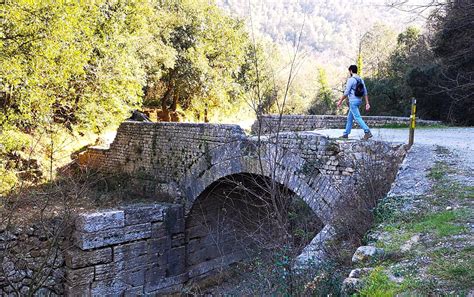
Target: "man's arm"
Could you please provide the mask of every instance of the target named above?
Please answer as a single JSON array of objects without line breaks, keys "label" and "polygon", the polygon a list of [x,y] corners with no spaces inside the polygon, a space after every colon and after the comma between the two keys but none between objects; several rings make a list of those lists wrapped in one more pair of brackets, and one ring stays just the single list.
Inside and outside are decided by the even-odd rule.
[{"label": "man's arm", "polygon": [[370,109],[369,99],[367,89],[364,81],[363,80],[364,92],[364,96],[366,105],[365,106],[366,111],[369,111]]},{"label": "man's arm", "polygon": [[349,78],[346,84],[346,88],[342,96],[340,97],[338,102],[337,105],[338,109],[341,106],[343,101],[347,98],[348,98],[349,93],[352,87],[351,78]]},{"label": "man's arm", "polygon": [[369,111],[370,109],[369,99],[368,95],[366,95],[364,96],[366,104],[365,107],[366,111]]},{"label": "man's arm", "polygon": [[341,96],[337,104],[338,109],[342,104],[342,102],[349,96],[345,95],[342,95],[344,96]]}]

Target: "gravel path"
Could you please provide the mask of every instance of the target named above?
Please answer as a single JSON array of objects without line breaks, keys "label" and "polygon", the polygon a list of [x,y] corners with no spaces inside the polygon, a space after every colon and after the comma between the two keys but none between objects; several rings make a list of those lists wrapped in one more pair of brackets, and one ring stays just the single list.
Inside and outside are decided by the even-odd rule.
[{"label": "gravel path", "polygon": [[[430,146],[433,150],[437,146],[443,147],[448,149],[458,156],[458,159],[462,160],[463,164],[459,164],[467,171],[474,171],[474,127],[463,127],[461,128],[418,128],[415,132],[415,144],[414,148],[422,146]],[[377,140],[402,143],[408,143],[408,129],[395,129],[375,128],[371,130],[374,136],[373,139]],[[321,130],[314,130],[314,132],[331,137],[340,137],[344,130],[342,129],[323,129]],[[353,129],[350,138],[361,138],[364,132],[360,129]]]}]

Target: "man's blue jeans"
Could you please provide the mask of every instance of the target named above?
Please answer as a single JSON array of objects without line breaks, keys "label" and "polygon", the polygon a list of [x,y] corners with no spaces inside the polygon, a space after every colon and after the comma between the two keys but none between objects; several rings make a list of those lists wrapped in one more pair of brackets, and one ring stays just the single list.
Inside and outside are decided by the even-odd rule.
[{"label": "man's blue jeans", "polygon": [[359,125],[364,131],[365,133],[370,132],[369,128],[363,120],[360,113],[359,108],[362,102],[362,100],[350,100],[349,103],[349,111],[347,117],[346,128],[344,134],[345,135],[349,135],[351,131],[353,124],[354,119],[356,120]]}]

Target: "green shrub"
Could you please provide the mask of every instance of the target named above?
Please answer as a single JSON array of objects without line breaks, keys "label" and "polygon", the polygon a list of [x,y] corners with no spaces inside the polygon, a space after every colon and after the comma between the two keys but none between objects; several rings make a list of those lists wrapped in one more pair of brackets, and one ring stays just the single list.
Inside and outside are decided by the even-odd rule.
[{"label": "green shrub", "polygon": [[16,175],[12,172],[7,170],[0,165],[0,196],[8,194],[14,187],[18,181]]}]

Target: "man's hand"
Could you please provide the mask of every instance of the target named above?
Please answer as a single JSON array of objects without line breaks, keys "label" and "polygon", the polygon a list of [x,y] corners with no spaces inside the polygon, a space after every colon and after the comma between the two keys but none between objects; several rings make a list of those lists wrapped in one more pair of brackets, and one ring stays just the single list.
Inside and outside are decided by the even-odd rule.
[{"label": "man's hand", "polygon": [[337,108],[340,108],[342,104],[342,103],[346,97],[346,96],[343,95],[340,99],[339,97],[339,100],[337,104]]},{"label": "man's hand", "polygon": [[367,102],[365,107],[366,111],[369,111],[370,109],[370,104],[368,103]]}]

